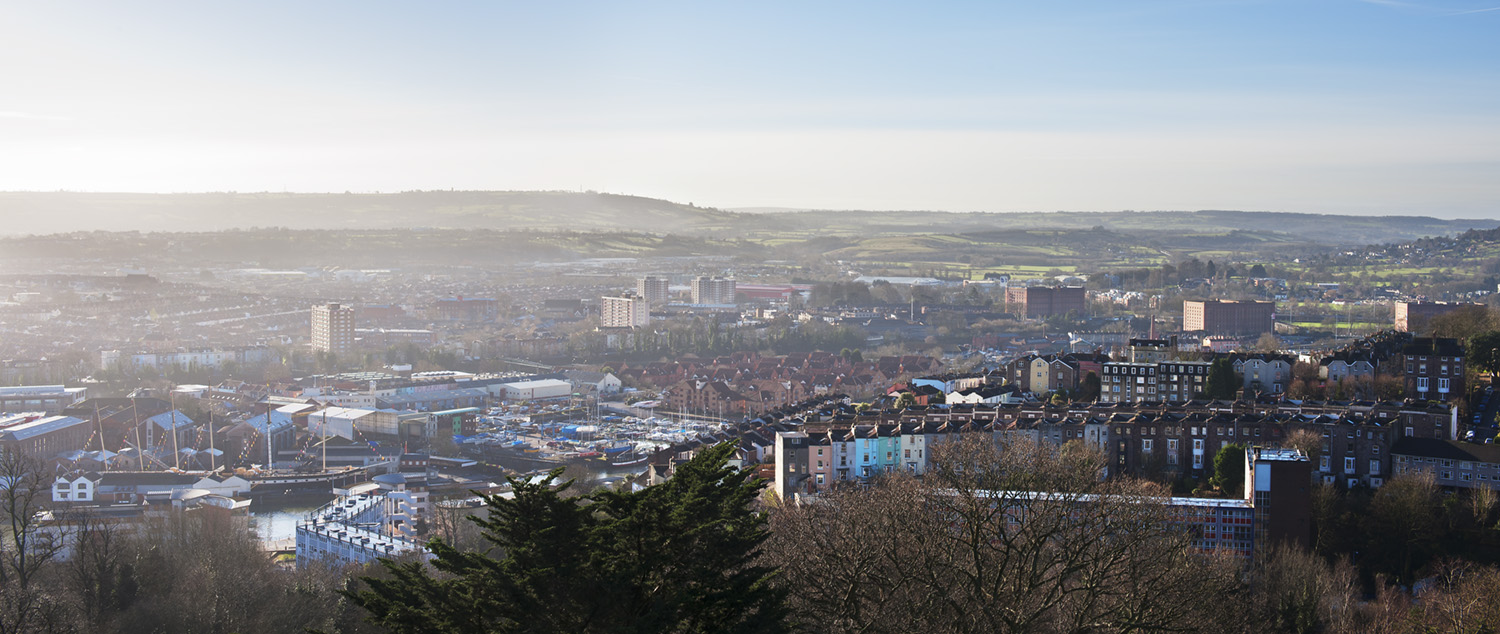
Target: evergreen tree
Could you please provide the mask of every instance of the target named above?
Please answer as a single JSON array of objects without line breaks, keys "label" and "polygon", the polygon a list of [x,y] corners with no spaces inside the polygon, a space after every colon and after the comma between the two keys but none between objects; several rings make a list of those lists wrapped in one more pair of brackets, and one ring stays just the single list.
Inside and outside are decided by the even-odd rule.
[{"label": "evergreen tree", "polygon": [[680,468],[669,482],[634,492],[604,491],[580,499],[562,496],[572,481],[554,485],[561,468],[539,483],[512,480],[514,499],[486,496],[490,516],[475,520],[496,548],[489,552],[463,552],[436,538],[428,546],[435,556],[430,567],[444,573],[439,579],[424,562],[383,562],[391,579],[362,578],[368,588],[346,595],[371,613],[371,621],[394,632],[785,632],[784,592],[770,583],[774,570],[753,564],[767,535],[766,517],[750,508],[765,483],[726,465],[736,446],[726,442],[704,451]]},{"label": "evergreen tree", "polygon": [[1221,357],[1214,360],[1209,372],[1202,395],[1206,398],[1228,400],[1234,399],[1240,386],[1234,371],[1232,363],[1227,357]]},{"label": "evergreen tree", "polygon": [[1244,495],[1245,446],[1240,444],[1231,444],[1223,446],[1213,460],[1214,475],[1211,483],[1230,497],[1240,497]]}]

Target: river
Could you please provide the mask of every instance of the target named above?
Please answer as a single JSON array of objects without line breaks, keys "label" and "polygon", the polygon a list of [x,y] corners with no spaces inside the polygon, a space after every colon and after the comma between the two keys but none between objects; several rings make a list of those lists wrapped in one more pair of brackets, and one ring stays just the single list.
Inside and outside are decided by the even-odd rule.
[{"label": "river", "polygon": [[330,494],[298,494],[279,496],[266,496],[254,498],[250,508],[251,526],[256,532],[262,542],[268,543],[295,538],[295,527],[297,523],[319,507],[335,498]]}]

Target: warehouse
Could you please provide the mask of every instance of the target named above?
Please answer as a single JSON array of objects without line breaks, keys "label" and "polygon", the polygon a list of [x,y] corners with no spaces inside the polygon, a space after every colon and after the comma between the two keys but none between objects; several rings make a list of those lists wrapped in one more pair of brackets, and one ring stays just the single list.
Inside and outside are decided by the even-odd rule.
[{"label": "warehouse", "polygon": [[567,398],[571,396],[573,390],[571,384],[567,381],[552,379],[544,379],[503,384],[504,392],[504,398],[508,400],[541,400]]}]

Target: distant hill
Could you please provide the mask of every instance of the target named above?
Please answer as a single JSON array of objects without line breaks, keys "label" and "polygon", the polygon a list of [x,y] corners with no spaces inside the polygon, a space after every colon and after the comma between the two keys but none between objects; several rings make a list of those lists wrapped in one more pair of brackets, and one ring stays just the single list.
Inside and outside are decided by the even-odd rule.
[{"label": "distant hill", "polygon": [[1190,235],[1196,240],[1242,232],[1285,235],[1288,242],[1357,245],[1405,241],[1427,236],[1451,236],[1473,229],[1492,229],[1499,223],[1493,220],[1447,220],[1417,216],[1363,217],[1319,214],[1224,211],[961,213],[929,211],[783,211],[769,208],[732,212],[636,196],[569,192],[487,192],[435,191],[382,194],[233,193],[158,194],[39,192],[0,192],[0,235],[51,234],[93,230],[118,231],[211,231],[235,228],[347,229],[436,228],[509,230],[524,229],[563,229],[583,231],[626,231],[724,237],[726,232],[745,238],[807,239],[826,236],[860,237],[913,234],[963,234],[1045,229],[1075,230],[1098,227],[1115,232],[1157,237],[1167,242]]}]

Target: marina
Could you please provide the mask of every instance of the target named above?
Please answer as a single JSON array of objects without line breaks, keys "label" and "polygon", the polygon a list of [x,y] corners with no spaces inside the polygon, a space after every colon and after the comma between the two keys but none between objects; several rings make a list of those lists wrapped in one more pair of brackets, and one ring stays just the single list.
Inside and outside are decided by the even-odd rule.
[{"label": "marina", "polygon": [[480,417],[475,435],[453,439],[464,454],[524,472],[570,465],[581,465],[597,472],[639,472],[654,453],[675,445],[691,442],[711,443],[724,439],[724,422],[715,420],[605,415],[577,422],[534,422],[531,416],[513,413],[502,414],[494,413]]}]

